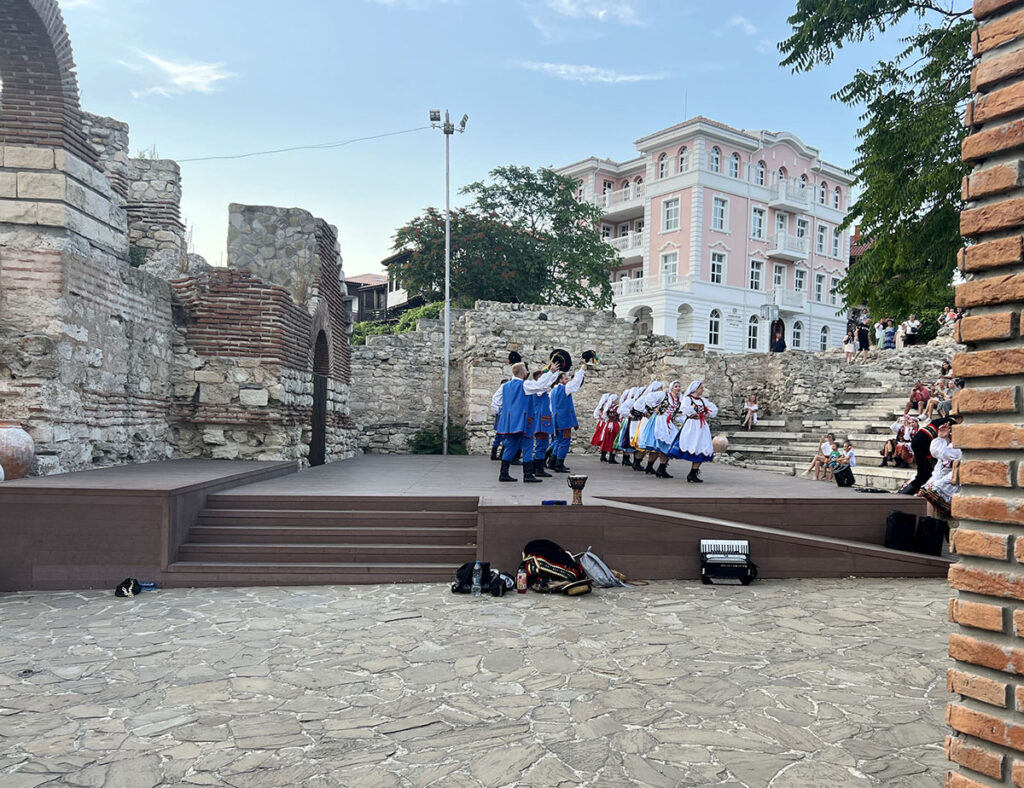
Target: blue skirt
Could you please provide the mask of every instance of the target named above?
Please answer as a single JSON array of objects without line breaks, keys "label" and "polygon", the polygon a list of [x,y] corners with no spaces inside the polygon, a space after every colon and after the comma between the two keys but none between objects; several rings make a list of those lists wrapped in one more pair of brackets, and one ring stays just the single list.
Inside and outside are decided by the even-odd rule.
[{"label": "blue skirt", "polygon": [[670,458],[686,460],[697,463],[713,462],[714,455],[696,454],[686,451],[681,450],[679,443],[679,439],[682,433],[681,430],[676,436],[671,446],[667,452],[663,452]]},{"label": "blue skirt", "polygon": [[638,446],[643,450],[649,450],[655,447],[656,443],[655,433],[656,421],[656,417],[650,417],[642,432],[638,437]]}]

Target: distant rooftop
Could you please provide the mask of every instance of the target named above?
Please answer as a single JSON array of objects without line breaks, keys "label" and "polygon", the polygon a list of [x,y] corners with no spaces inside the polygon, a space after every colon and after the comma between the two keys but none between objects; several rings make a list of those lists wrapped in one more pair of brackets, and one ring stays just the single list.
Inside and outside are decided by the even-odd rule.
[{"label": "distant rooftop", "polygon": [[365,285],[374,285],[383,284],[388,281],[387,277],[379,274],[374,274],[370,273],[348,277],[346,277],[346,282],[352,282]]}]

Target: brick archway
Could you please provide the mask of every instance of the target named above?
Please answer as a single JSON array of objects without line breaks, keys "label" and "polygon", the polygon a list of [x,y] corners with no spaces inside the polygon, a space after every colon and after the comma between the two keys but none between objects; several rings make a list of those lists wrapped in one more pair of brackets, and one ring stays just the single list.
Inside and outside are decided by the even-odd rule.
[{"label": "brick archway", "polygon": [[0,38],[4,43],[0,50],[0,143],[65,149],[99,169],[97,155],[83,133],[77,81],[71,44],[57,0],[5,0],[0,6]]}]

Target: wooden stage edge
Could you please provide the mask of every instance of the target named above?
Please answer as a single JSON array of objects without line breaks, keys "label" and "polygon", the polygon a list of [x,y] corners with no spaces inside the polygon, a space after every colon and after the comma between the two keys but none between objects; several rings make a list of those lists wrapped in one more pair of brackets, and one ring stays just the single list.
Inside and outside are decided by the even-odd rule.
[{"label": "wooden stage edge", "polygon": [[761,578],[822,577],[943,577],[949,569],[949,559],[884,548],[885,517],[892,508],[924,515],[923,499],[887,494],[857,494],[743,469],[715,467],[715,484],[690,486],[610,471],[577,457],[572,464],[591,473],[603,496],[584,494],[585,506],[541,506],[540,497],[569,497],[562,478],[539,485],[498,485],[492,480],[497,468],[485,458],[372,455],[296,473],[295,463],[182,460],[103,469],[0,483],[0,591],[112,588],[127,575],[167,587],[328,584],[447,581],[463,561],[479,558],[505,570],[515,570],[523,544],[535,538],[548,538],[575,552],[589,548],[630,577],[654,580],[699,578],[699,539],[748,539]]}]

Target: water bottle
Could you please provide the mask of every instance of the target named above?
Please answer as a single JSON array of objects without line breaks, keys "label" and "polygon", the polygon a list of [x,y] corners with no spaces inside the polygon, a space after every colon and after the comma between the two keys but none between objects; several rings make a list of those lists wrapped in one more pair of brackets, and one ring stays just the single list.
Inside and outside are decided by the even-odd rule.
[{"label": "water bottle", "polygon": [[482,593],[482,566],[480,561],[477,561],[474,566],[472,577],[472,585],[471,592],[473,597],[480,597]]}]

